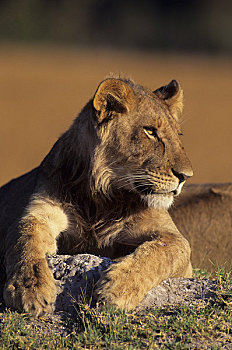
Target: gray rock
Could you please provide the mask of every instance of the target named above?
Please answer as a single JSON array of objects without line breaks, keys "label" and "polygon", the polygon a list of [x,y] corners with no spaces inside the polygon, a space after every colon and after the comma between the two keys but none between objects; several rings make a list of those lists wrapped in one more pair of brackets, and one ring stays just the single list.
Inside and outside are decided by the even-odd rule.
[{"label": "gray rock", "polygon": [[[99,279],[101,272],[114,262],[108,258],[95,256],[88,254],[80,254],[75,256],[59,255],[48,257],[48,263],[53,272],[57,285],[57,295],[55,311],[62,311],[67,312],[71,315],[75,314],[78,302],[83,301],[90,302],[93,297],[93,291],[95,283]],[[165,281],[148,292],[148,293],[136,310],[141,310],[152,307],[156,307],[173,306],[177,304],[193,305],[205,305],[215,300],[217,287],[216,282],[206,279],[197,279],[173,278]]]},{"label": "gray rock", "polygon": [[148,307],[156,307],[173,306],[178,304],[181,305],[195,306],[198,305],[204,306],[214,301],[216,296],[217,286],[216,282],[208,279],[186,278],[169,278],[156,287],[150,290],[145,297],[137,309],[142,309]]},{"label": "gray rock", "polygon": [[80,254],[75,256],[63,255],[59,255],[47,257],[49,267],[52,269],[57,286],[57,295],[55,307],[55,311],[65,311],[72,315],[75,314],[78,302],[91,302],[94,286],[97,281],[100,277],[101,272],[114,262],[108,258],[95,256],[88,254]]}]

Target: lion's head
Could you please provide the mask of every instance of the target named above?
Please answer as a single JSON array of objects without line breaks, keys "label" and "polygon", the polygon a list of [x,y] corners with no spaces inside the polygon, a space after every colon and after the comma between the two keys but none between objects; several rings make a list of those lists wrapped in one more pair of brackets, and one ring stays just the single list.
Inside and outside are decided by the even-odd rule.
[{"label": "lion's head", "polygon": [[143,200],[150,206],[157,208],[168,208],[173,201],[173,197],[179,194],[183,184],[188,177],[192,176],[192,168],[179,137],[181,133],[178,118],[183,106],[183,92],[177,81],[173,80],[169,84],[158,89],[153,92],[129,80],[118,78],[109,78],[100,83],[93,98],[82,111],[68,132],[62,136],[70,144],[62,147],[58,159],[62,159],[62,166],[69,183],[78,183],[78,178],[89,178],[89,185],[92,194],[100,193],[112,198],[121,192],[127,193],[127,196],[134,196]]},{"label": "lion's head", "polygon": [[95,110],[96,130],[99,141],[94,154],[93,173],[96,187],[103,187],[124,190],[138,193],[150,206],[167,208],[171,205],[174,196],[179,194],[183,184],[188,177],[192,176],[192,169],[179,137],[181,133],[178,118],[183,106],[183,92],[178,82],[174,80],[167,85],[153,92],[128,80],[111,78],[104,81],[98,87],[93,100],[93,106]]}]

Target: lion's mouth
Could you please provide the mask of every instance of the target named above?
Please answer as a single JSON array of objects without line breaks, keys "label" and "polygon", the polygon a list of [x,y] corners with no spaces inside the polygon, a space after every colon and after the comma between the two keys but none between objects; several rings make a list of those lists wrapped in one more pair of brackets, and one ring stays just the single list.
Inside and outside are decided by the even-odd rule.
[{"label": "lion's mouth", "polygon": [[185,181],[181,183],[180,183],[177,188],[173,191],[172,191],[174,196],[176,197],[177,196],[181,193],[183,185],[184,185]]},{"label": "lion's mouth", "polygon": [[136,190],[142,195],[144,196],[149,195],[161,195],[166,196],[164,195],[171,196],[169,195],[177,196],[180,194],[181,190],[180,186],[179,186],[174,190],[155,190],[152,185],[153,184],[145,185],[147,184],[136,183],[135,186]]},{"label": "lion's mouth", "polygon": [[174,198],[180,194],[182,186],[179,184],[176,188],[172,188],[159,190],[154,188],[154,184],[150,183],[151,182],[146,181],[146,183],[134,183],[135,190],[139,193],[141,197],[148,206],[149,207],[159,209],[166,209],[166,210],[172,205]]},{"label": "lion's mouth", "polygon": [[179,194],[178,189],[171,191],[172,192],[174,196],[178,196]]}]

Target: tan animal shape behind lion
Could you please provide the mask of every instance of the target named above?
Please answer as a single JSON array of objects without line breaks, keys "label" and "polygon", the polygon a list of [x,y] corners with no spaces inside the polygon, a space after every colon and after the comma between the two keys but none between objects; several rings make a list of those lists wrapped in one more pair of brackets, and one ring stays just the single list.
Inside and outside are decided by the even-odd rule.
[{"label": "tan animal shape behind lion", "polygon": [[55,253],[66,254],[89,253],[117,258],[122,257],[103,274],[95,290],[99,300],[126,309],[132,309],[139,303],[150,289],[166,278],[179,276],[190,277],[192,273],[189,244],[176,228],[167,211],[173,200],[180,192],[183,184],[188,177],[192,176],[192,168],[179,138],[180,130],[178,118],[183,106],[183,91],[175,80],[153,92],[129,80],[111,77],[101,82],[94,96],[83,109],[67,132],[60,137],[39,167],[2,187],[0,191],[0,229],[1,241],[0,254],[4,259],[6,278],[4,297],[6,305],[15,309],[37,315],[50,311],[55,299],[56,289],[52,274],[47,264],[46,255]]},{"label": "tan animal shape behind lion", "polygon": [[232,183],[226,183],[222,184],[187,184],[181,194],[169,211],[171,216],[180,232],[187,238],[190,244],[192,252],[191,259],[194,267],[205,268],[209,271],[215,271],[218,266],[231,270],[232,266]]}]

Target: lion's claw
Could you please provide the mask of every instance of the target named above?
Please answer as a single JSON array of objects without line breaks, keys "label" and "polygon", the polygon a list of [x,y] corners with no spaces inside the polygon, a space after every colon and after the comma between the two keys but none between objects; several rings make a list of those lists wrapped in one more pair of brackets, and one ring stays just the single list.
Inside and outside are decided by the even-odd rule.
[{"label": "lion's claw", "polygon": [[47,266],[44,266],[44,270],[40,269],[40,272],[37,276],[32,274],[29,279],[28,269],[18,270],[13,276],[6,284],[4,292],[4,298],[6,305],[10,307],[19,311],[29,313],[34,316],[38,316],[51,311],[55,300],[56,292],[56,288],[52,273]]},{"label": "lion's claw", "polygon": [[96,286],[95,294],[98,300],[103,302],[107,304],[115,306],[121,309],[129,310],[135,308],[143,298],[147,291],[146,283],[141,284],[139,280],[139,275],[135,274],[137,272],[130,269],[131,262],[129,257],[120,262],[112,265],[107,270],[102,276],[98,282]]}]

